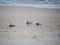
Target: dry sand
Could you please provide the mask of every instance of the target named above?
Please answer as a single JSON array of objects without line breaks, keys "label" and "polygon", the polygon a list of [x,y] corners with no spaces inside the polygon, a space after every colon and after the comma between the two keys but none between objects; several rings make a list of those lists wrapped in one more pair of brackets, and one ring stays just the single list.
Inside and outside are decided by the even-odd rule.
[{"label": "dry sand", "polygon": [[[12,7],[0,6],[0,45],[60,45],[60,9],[46,9],[40,8],[26,7]],[[32,23],[31,25],[27,25],[23,22],[25,22],[25,20],[29,20],[33,22]],[[37,26],[33,23],[36,21],[37,21],[41,23],[42,25],[42,29],[41,26]],[[17,26],[13,28],[10,28],[8,27],[10,23],[14,23],[13,24]]]}]

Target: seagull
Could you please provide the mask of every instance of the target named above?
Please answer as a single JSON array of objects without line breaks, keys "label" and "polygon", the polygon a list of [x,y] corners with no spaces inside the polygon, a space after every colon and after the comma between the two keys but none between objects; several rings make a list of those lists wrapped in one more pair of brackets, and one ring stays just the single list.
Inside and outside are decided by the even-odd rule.
[{"label": "seagull", "polygon": [[35,21],[35,25],[37,26],[42,25],[40,22]]},{"label": "seagull", "polygon": [[12,28],[10,27],[15,27],[15,25],[11,23],[10,23],[9,27]]}]

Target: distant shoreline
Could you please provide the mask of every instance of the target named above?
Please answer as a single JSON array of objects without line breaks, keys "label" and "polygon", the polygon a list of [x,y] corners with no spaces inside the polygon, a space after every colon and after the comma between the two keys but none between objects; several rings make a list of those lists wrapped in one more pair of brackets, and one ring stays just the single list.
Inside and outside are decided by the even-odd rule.
[{"label": "distant shoreline", "polygon": [[12,6],[21,7],[19,6],[29,7],[40,8],[44,8],[55,9],[60,9],[60,4],[0,4],[0,6]]}]

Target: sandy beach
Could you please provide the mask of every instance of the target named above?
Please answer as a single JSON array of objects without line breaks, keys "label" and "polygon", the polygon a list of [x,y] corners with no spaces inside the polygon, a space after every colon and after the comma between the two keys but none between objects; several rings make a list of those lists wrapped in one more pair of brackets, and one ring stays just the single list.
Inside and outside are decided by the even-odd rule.
[{"label": "sandy beach", "polygon": [[[12,6],[13,7],[7,6],[0,6],[0,45],[60,45],[60,9],[54,9],[40,8],[27,7],[23,7],[22,5],[22,7],[18,7]],[[33,24],[27,25],[23,22],[27,21],[25,20],[32,21],[32,23]],[[36,26],[34,22],[36,22],[37,21],[42,24],[41,26]],[[15,25],[16,26],[10,29],[9,26],[10,22],[11,23]],[[40,27],[42,26],[42,28]]]}]

